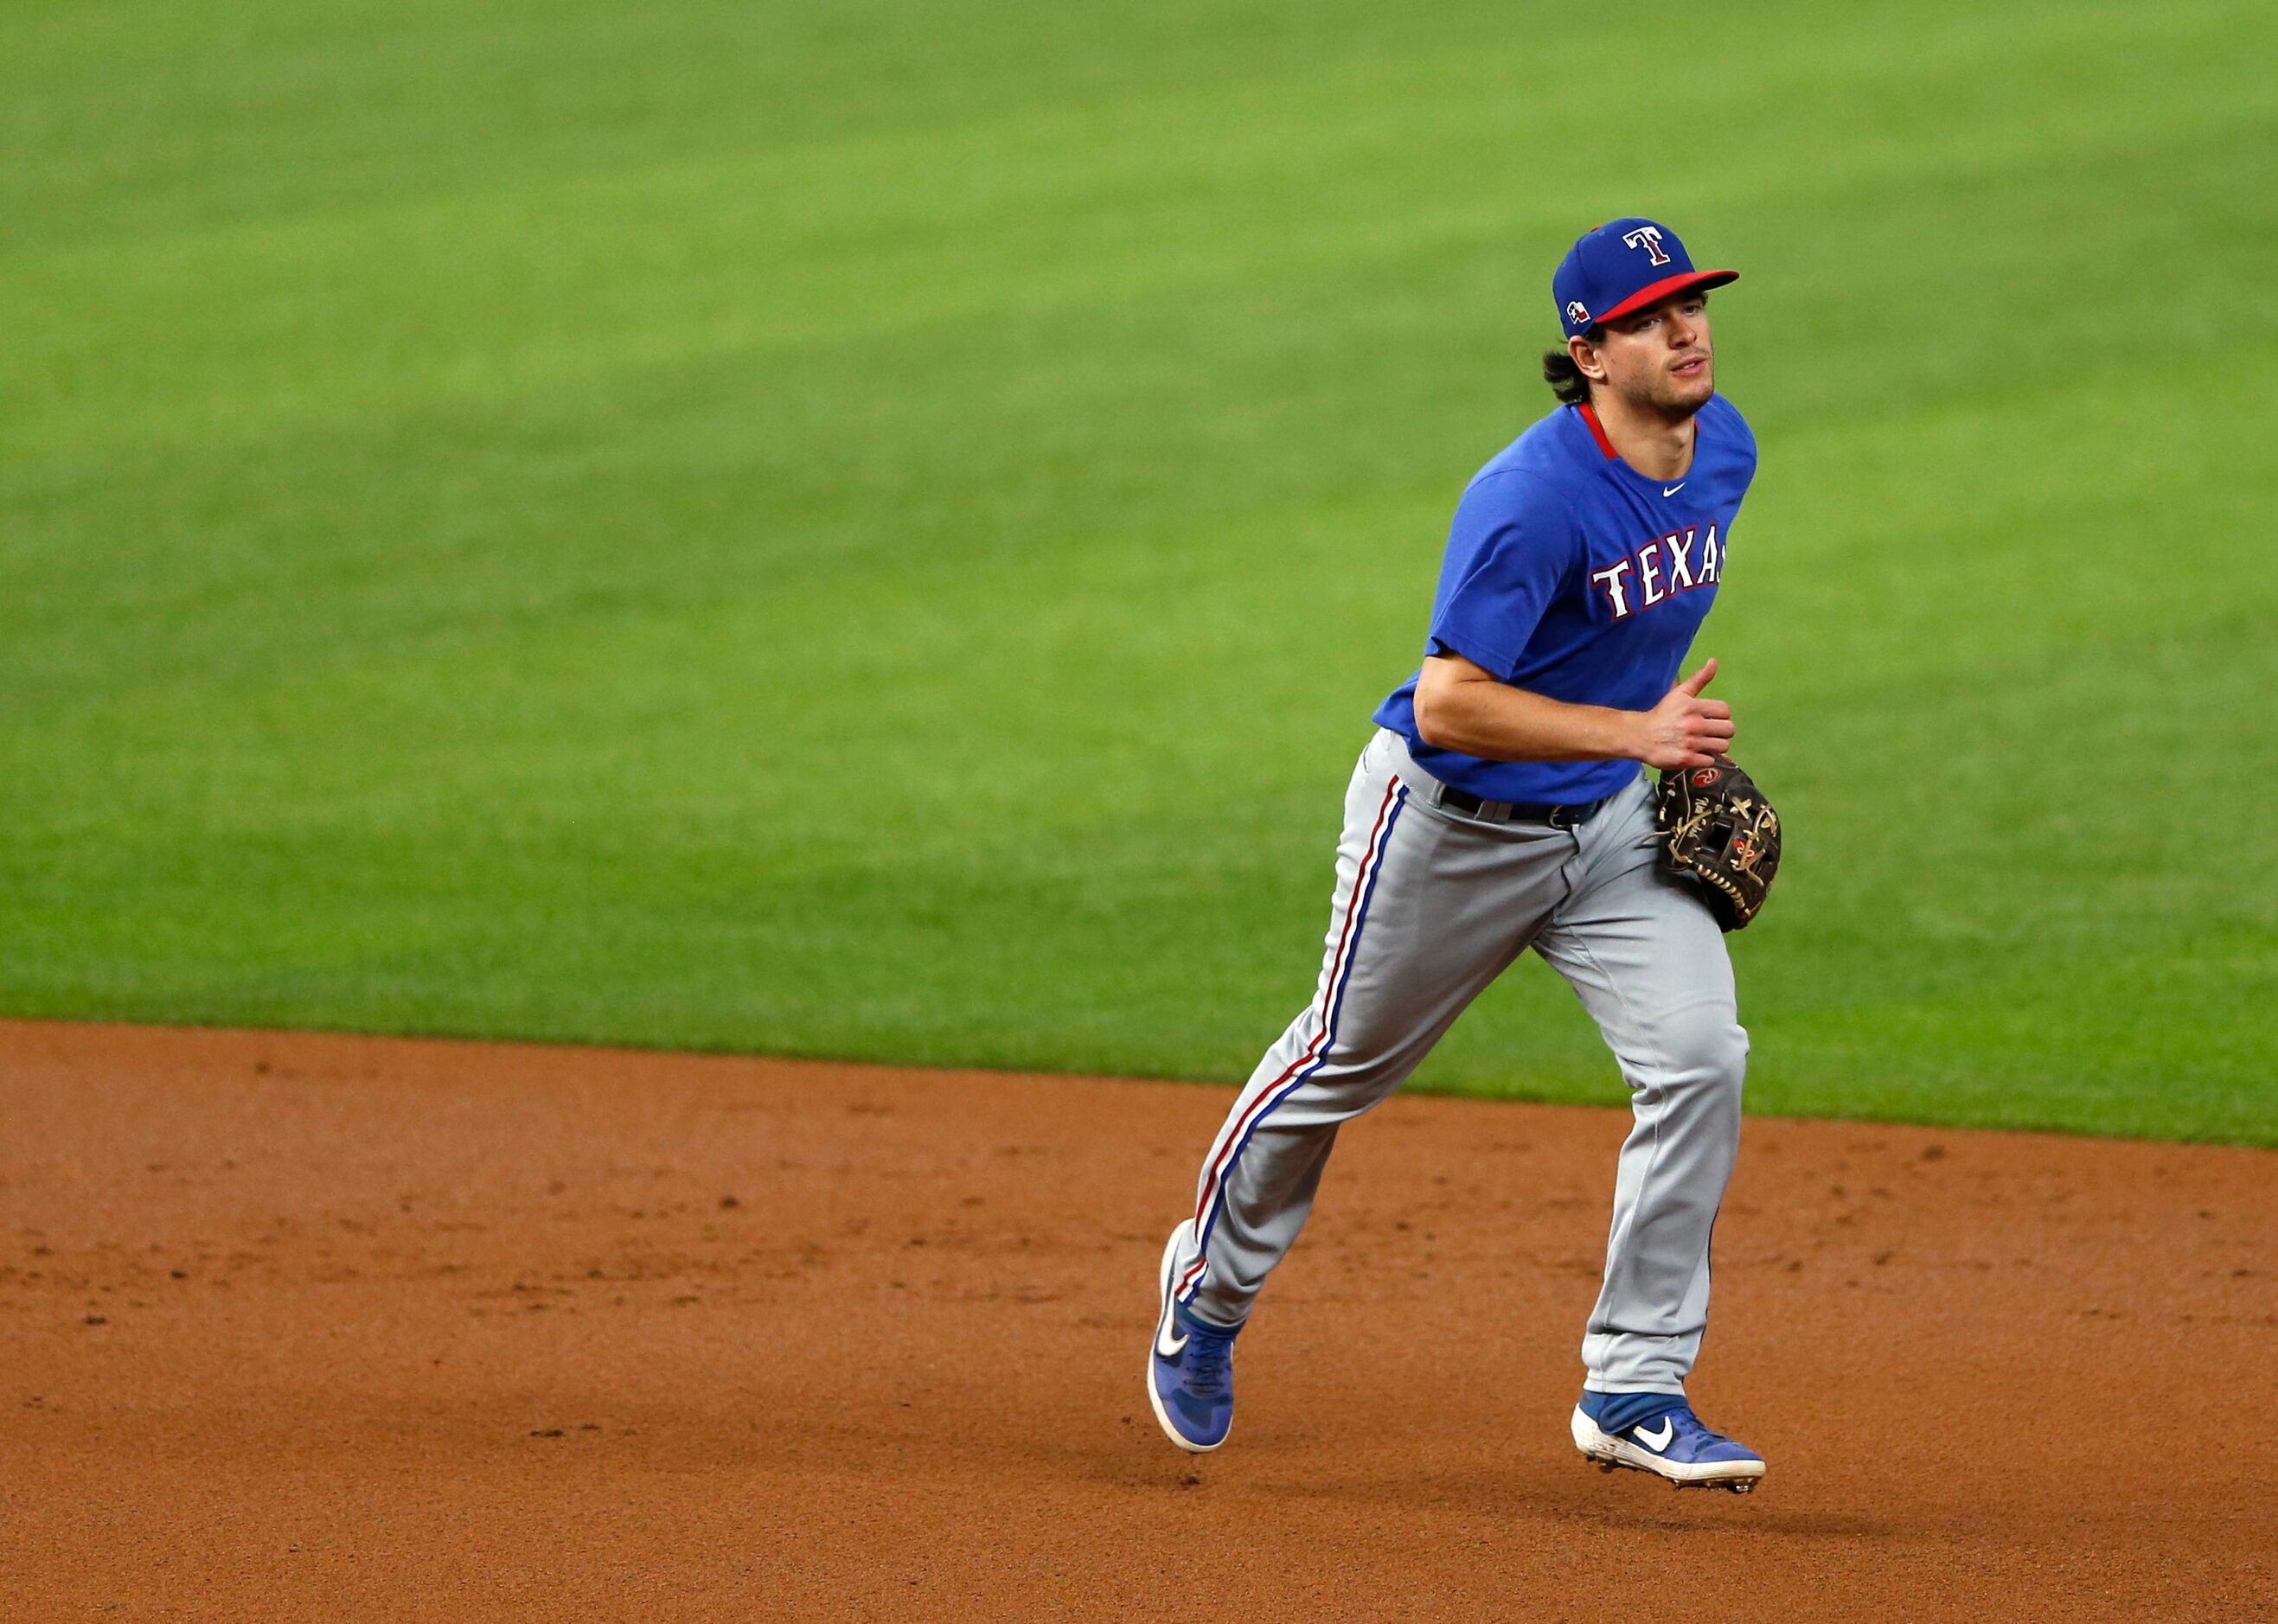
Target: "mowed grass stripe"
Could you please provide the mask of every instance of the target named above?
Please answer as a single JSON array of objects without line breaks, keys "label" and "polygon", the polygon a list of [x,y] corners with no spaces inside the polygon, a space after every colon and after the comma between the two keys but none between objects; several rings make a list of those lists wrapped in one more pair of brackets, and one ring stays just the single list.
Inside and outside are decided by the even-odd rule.
[{"label": "mowed grass stripe", "polygon": [[[2052,774],[2025,767],[2005,747],[2012,741],[1987,735],[1987,721],[1968,701],[1972,690],[2014,709],[2049,686],[2044,662],[2059,653],[2075,661],[2077,670],[2102,675],[2102,685],[2074,683],[2061,697],[2066,709],[2092,732],[2112,713],[2130,686],[2148,680],[2176,705],[2171,717],[2180,722],[2213,714],[2244,721],[2246,688],[2269,675],[2251,663],[2259,646],[2239,637],[2240,647],[2221,649],[2209,673],[2229,673],[2238,691],[2206,693],[2178,686],[2194,676],[2188,664],[2177,671],[2149,670],[2129,649],[2093,644],[2012,652],[1999,660],[1939,670],[1931,714],[1911,729],[1892,706],[1914,703],[1923,691],[1909,672],[1898,672],[1901,685],[1884,691],[1853,692],[1841,686],[1813,694],[1828,709],[1854,718],[1864,748],[1853,755],[1826,751],[1824,722],[1800,728],[1784,722],[1767,728],[1767,747],[1786,781],[1794,783],[1800,827],[1868,828],[1890,850],[1880,864],[1831,860],[1823,851],[1800,850],[1797,873],[1805,877],[1782,924],[1806,965],[1823,950],[1858,956],[1862,916],[1876,921],[1876,929],[1925,949],[1897,959],[1902,972],[1884,975],[1876,990],[1882,995],[1947,996],[1980,991],[1990,975],[1999,983],[2003,965],[2014,964],[2028,980],[2053,970],[2066,979],[2076,973],[2058,960],[2077,960],[2083,944],[2093,958],[2119,922],[2098,915],[2096,898],[2122,908],[2142,961],[2119,979],[2140,980],[2145,965],[2190,942],[2163,941],[2156,905],[2163,896],[2172,906],[2175,887],[2160,865],[2169,858],[2189,856],[2190,833],[2174,820],[2171,796],[2188,800],[2218,815],[2251,809],[2208,804],[2203,797],[2224,789],[2225,779],[2179,783],[2171,776],[2160,780],[2163,794],[2115,797],[2103,786],[2158,770],[2156,762],[2137,763],[2097,738],[2058,735],[2043,742],[2051,751],[2104,756],[2104,768],[2082,786],[2068,810]],[[804,859],[776,865],[771,884],[754,895],[746,872],[713,898],[722,915],[711,921],[730,942],[767,914],[769,907],[792,924],[781,946],[786,953],[820,934],[845,936],[847,959],[863,968],[860,941],[874,930],[882,934],[868,951],[906,958],[904,968],[916,975],[951,973],[952,983],[974,969],[955,952],[963,933],[1015,927],[1001,905],[991,908],[975,893],[993,872],[1023,874],[1015,905],[1031,905],[1041,896],[1078,896],[1088,881],[1112,888],[1114,865],[1106,856],[1124,841],[1163,855],[1157,867],[1187,870],[1196,842],[1208,835],[1164,817],[1180,786],[1211,787],[1239,771],[1239,718],[1229,714],[1188,717],[1195,731],[1182,737],[1178,771],[1165,771],[1159,765],[1128,759],[1121,772],[1107,781],[1105,812],[1074,787],[1038,780],[1035,770],[1048,768],[1050,741],[1042,736],[1061,709],[1096,718],[1113,715],[1135,740],[1158,738],[1168,719],[1149,715],[1145,681],[1130,681],[1138,708],[1111,712],[1113,694],[1105,690],[1116,677],[1143,678],[1127,659],[1097,677],[1101,688],[1074,695],[1074,704],[1047,708],[1034,719],[1037,732],[1016,736],[1009,759],[1034,763],[1027,778],[1008,772],[1008,760],[975,759],[960,781],[948,759],[908,763],[910,782],[941,782],[941,791],[930,799],[896,809],[900,861],[860,856],[866,832],[826,793],[833,782],[845,782],[843,764],[805,789],[764,804],[772,827],[804,815],[815,825],[785,829],[787,847]],[[665,782],[652,809],[661,818],[677,807],[682,827],[656,829],[660,838],[646,856],[638,825],[600,833],[579,893],[594,905],[631,910],[663,892],[659,871],[675,854],[705,850],[717,880],[736,872],[738,833],[744,828],[733,799],[713,806],[707,830],[688,828],[690,786]],[[423,772],[400,788],[412,798],[396,821],[416,835],[418,830],[419,796],[460,779],[467,814],[487,805],[547,808],[556,824],[573,824],[595,810],[593,797],[613,793],[610,783],[463,782],[470,763],[528,761],[533,756],[532,739],[462,735],[451,758],[429,758]],[[1135,971],[1112,963],[1098,965],[1101,976],[1165,975],[1165,966],[1191,967],[1192,946],[1182,934],[1204,926],[1223,906],[1208,884],[1193,888],[1187,901],[1194,912],[1158,921],[1153,942],[1133,942],[1123,920],[1081,911],[1066,917],[1076,938],[1053,941],[1051,957],[1080,951],[1091,940],[1096,953],[1109,947],[1148,960],[1153,968]],[[525,701],[549,694],[574,707],[565,721],[612,742],[612,765],[624,766],[620,751],[646,736],[642,727],[677,708],[669,697],[646,713],[578,714],[576,650],[566,634],[553,658],[533,655],[524,676],[534,685]],[[1068,615],[1049,645],[1061,652],[1090,642],[1120,646],[1120,621],[1144,618],[1110,607],[1135,583],[1127,574],[1122,579],[1082,581],[1075,601],[1094,606],[1090,616]],[[2019,877],[2009,866],[2033,857],[2060,870],[2052,879],[2071,888],[2071,915],[2091,933],[2085,942],[2047,940],[2052,923],[2063,916],[2046,901],[2017,908]],[[1326,827],[1303,832],[1311,838],[1291,843],[1256,814],[1246,820],[1246,834],[1280,840],[1280,856],[1273,859],[1301,873],[1322,866]],[[1780,995],[1789,986],[1810,988],[1808,975],[1785,976],[1758,957],[1744,957],[1760,996],[1752,1010],[1760,1025],[1778,1018]],[[2118,846],[2144,873],[2150,889],[2144,896],[2115,893],[2088,861],[2098,846]],[[448,721],[447,694],[493,692],[516,674],[507,668],[475,668],[439,690],[435,713],[416,721],[434,728]],[[1052,1018],[1043,1010],[1004,1041],[1011,1054],[990,1056],[1028,1062],[1059,1060],[1045,1025]],[[978,605],[938,605],[940,635],[951,647],[964,630],[1010,635],[1014,629],[980,614]],[[1333,784],[1296,785],[1273,806],[1293,826],[1318,820]],[[882,1001],[860,992],[860,978],[847,989],[860,1003],[849,1015],[869,1033],[913,1007],[911,999]],[[682,622],[660,621],[644,634],[648,648],[643,655],[599,662],[660,670],[668,664],[664,643]],[[763,649],[769,645],[763,629],[726,614],[715,636],[696,644]],[[1489,1063],[1507,1078],[1514,1051],[1529,1056],[1530,1069],[1544,1037],[1533,1027],[1507,1033]],[[2180,920],[2192,933],[2203,928],[2203,912],[2219,913],[2228,880],[2218,874]],[[1852,1104],[1888,1093],[1884,1084],[1838,1076],[1829,1091],[1839,1103]],[[677,753],[670,744],[652,744],[636,766],[643,774],[670,771]],[[993,842],[975,850],[975,825],[984,808],[989,816],[1015,820]],[[1976,749],[1956,752],[1937,740],[1923,740],[1920,728],[1962,731],[1975,736]],[[1072,1010],[1057,1018],[1080,1039],[1103,1022],[1098,1009]],[[391,849],[386,824],[367,830],[386,858],[374,876],[383,881],[392,863],[413,853]],[[537,919],[507,924],[506,940],[493,949],[501,964],[512,964],[516,929],[536,930]],[[2013,989],[2017,1009],[2048,1008],[2050,992],[2030,985]],[[2014,813],[2014,820],[1996,830],[1948,811],[1958,798],[1971,815]],[[1351,724],[1339,716],[1318,748],[1330,753],[1349,743]],[[1206,618],[1226,638],[1238,637],[1245,617],[1237,611]],[[920,736],[955,727],[958,717],[939,712],[915,719]],[[2006,842],[1989,850],[1956,848],[1955,837],[2000,833]],[[1011,995],[1029,969],[1026,957],[1010,964],[998,998]],[[1846,881],[1882,876],[1878,892],[1861,898],[1844,895]],[[1340,530],[1366,533],[1373,515],[1340,515],[1331,521]],[[2031,1102],[2014,1102],[1990,1120],[2030,1120]],[[1820,982],[1841,1004],[1856,1004],[1859,991],[1846,983]],[[1302,972],[1303,939],[1293,934],[1288,977],[1294,984]],[[2107,556],[2073,556],[2070,564],[2093,574],[2111,561]],[[1142,888],[1161,897],[1176,875],[1157,872]],[[1774,934],[1746,939],[1745,952],[1755,955],[1783,938]],[[2044,1056],[2062,1048],[2068,1031],[2052,1029],[2044,1034]],[[1587,1040],[1571,1011],[1553,1012],[1563,1031]],[[242,813],[247,835],[261,828],[264,814],[256,805]],[[484,846],[466,853],[470,863],[495,861],[502,853]],[[1473,1071],[1458,1064],[1445,1067],[1449,1081],[1464,1081]],[[1941,759],[1934,776],[1910,770],[1905,764]],[[318,714],[330,714],[340,707],[320,694],[313,701]],[[1240,537],[1212,537],[1195,551],[1240,542]],[[976,584],[979,594],[1003,590],[1003,579],[985,579]],[[843,855],[835,862],[822,860],[836,833]],[[354,785],[332,786],[328,803],[347,799]],[[1766,1064],[1775,1076],[1793,1068],[1775,1054]],[[1772,684],[1783,708],[1798,708],[1781,684]],[[2037,729],[2045,725],[2029,710],[2019,721]],[[2092,842],[2087,854],[2069,845],[2085,835]],[[904,953],[883,939],[889,931],[903,939]],[[2165,996],[2162,1019],[2172,1019],[2175,1000]],[[530,716],[519,705],[508,705],[506,717]],[[162,718],[153,733],[163,737],[172,719]],[[985,704],[1000,696],[982,690],[975,697]],[[2234,630],[2244,635],[2247,623],[2232,615]],[[1912,827],[1923,838],[1910,846],[1905,841]],[[917,999],[913,1011],[938,1018]],[[1891,772],[1877,772],[1877,762],[1900,764]],[[699,660],[698,668],[718,669],[711,660]],[[1334,567],[1323,568],[1319,578],[1334,579]],[[1578,1072],[1586,1075],[1587,1043]],[[764,775],[751,786],[756,793],[767,785]],[[565,976],[575,976],[575,963],[563,966]],[[1919,1012],[1900,1010],[1919,1025]],[[695,906],[699,898],[682,898],[682,906]],[[386,718],[390,726],[406,725],[404,719]],[[859,855],[843,854],[850,840]],[[2251,899],[2231,887],[2233,899]],[[2115,613],[2110,618],[2123,624],[2129,616]],[[2168,850],[2183,835],[2183,850]]]},{"label": "mowed grass stripe", "polygon": [[[1449,266],[1438,246],[1371,270],[1384,294],[1326,333],[1311,314],[1327,274],[1280,285],[1308,295],[1290,306],[1236,285],[1204,314],[1106,305],[1034,321],[1011,347],[1001,324],[960,324],[905,341],[825,345],[753,370],[732,357],[693,366],[620,363],[609,379],[532,400],[511,392],[473,409],[428,404],[234,449],[226,439],[176,455],[82,456],[13,487],[26,536],[52,542],[11,550],[12,602],[50,610],[81,589],[139,606],[184,587],[198,594],[197,628],[226,626],[204,594],[234,581],[251,596],[288,588],[400,577],[447,606],[455,571],[477,618],[501,601],[497,576],[513,574],[541,606],[560,584],[607,576],[584,596],[606,606],[643,590],[699,597],[835,570],[849,549],[895,553],[1065,544],[1070,529],[1156,529],[1236,501],[1272,508],[1355,480],[1449,483],[1540,398],[1522,387],[1528,353],[1492,304],[1506,274],[1490,244],[1470,242]],[[1847,338],[1845,310],[1916,294],[1907,271],[1875,259],[1853,287],[1838,274],[1767,311],[1751,285],[1724,305],[1738,393],[1769,434],[1836,413],[1886,412],[1965,388],[1945,349],[1907,343],[1903,326]],[[1921,301],[1991,369],[2053,373],[2110,365],[2110,316],[2098,316],[2096,342],[2034,347],[1994,309],[1957,295],[1946,309]],[[2141,347],[2162,301],[2216,309],[2229,293],[2219,254],[2193,277],[2150,290],[2128,285],[2139,255],[2093,264],[2061,283],[2067,298],[2144,306],[2124,342]],[[1786,398],[1781,355],[1834,347],[1860,359],[1836,373],[1852,396],[1826,405]],[[1831,460],[1809,467],[1777,444],[1759,507],[1814,485],[1841,495],[1848,478]],[[1120,409],[1129,431],[1089,478],[1070,476],[1097,440],[1091,426]],[[52,630],[84,669],[88,652],[69,618],[46,614],[24,635]],[[2099,172],[2120,193],[2187,154]],[[533,580],[515,553],[544,541],[550,569]],[[1347,410],[1353,393],[1391,404],[1383,415]],[[1874,522],[1874,508],[1856,503],[1844,524]],[[949,389],[909,387],[928,377],[959,380]]]},{"label": "mowed grass stripe", "polygon": [[[164,255],[142,241],[18,258],[6,270],[27,293],[11,375],[35,410],[9,415],[15,434],[42,424],[64,444],[164,426],[171,395],[187,435],[258,431],[276,419],[552,389],[616,366],[673,363],[954,318],[1012,314],[1287,275],[1418,243],[1502,240],[1550,252],[1567,237],[1577,192],[1659,185],[1668,154],[1633,129],[1587,142],[1588,183],[1498,169],[1497,153],[1555,145],[1592,107],[1588,86],[1562,83],[1520,99],[1495,94],[1515,69],[1510,54],[1472,47],[1424,61],[1358,64],[1330,81],[1265,82],[1136,109],[1120,103],[847,144],[661,164],[169,233]],[[1791,210],[1907,178],[1932,194],[2006,172],[2056,164],[2087,179],[2116,158],[2152,147],[2221,156],[2268,121],[2278,88],[2227,52],[2235,78],[2177,98],[2120,46],[2210,72],[2205,40],[2187,19],[2086,56],[2038,37],[2030,17],[1964,50],[1861,53],[1763,86],[1770,115],[1728,133],[1716,182],[1687,187],[1720,213],[1747,198],[1785,198]],[[2055,103],[2004,95],[1962,116],[1933,91],[1958,57],[2026,80],[2053,60],[2073,70]],[[1807,146],[1808,124],[1840,104],[1848,118],[1879,121],[1878,140],[1829,152]],[[1888,210],[1852,247],[1856,260],[1888,264],[1879,238],[1920,223]],[[118,324],[163,324],[164,344],[123,351],[108,341]],[[2013,217],[2006,238],[2045,237],[2066,220]],[[2102,180],[2139,217],[2154,188],[2124,188]],[[1989,235],[1978,251],[2007,257],[2021,245]]]}]

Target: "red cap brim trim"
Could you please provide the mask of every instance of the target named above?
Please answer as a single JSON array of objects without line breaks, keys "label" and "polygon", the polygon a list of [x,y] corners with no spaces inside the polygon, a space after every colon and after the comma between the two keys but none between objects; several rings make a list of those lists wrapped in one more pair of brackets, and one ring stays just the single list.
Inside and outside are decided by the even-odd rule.
[{"label": "red cap brim trim", "polygon": [[1739,279],[1739,273],[1734,270],[1687,271],[1648,285],[1612,309],[1597,315],[1594,318],[1596,324],[1610,322],[1682,291],[1723,286]]}]

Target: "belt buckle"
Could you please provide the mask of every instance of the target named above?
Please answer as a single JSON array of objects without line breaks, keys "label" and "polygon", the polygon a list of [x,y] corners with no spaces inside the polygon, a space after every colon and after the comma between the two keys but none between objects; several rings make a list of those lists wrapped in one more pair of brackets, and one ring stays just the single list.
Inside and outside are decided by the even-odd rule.
[{"label": "belt buckle", "polygon": [[1562,830],[1570,831],[1577,827],[1578,820],[1576,815],[1578,809],[1571,806],[1561,805],[1551,808],[1545,820],[1552,827]]}]

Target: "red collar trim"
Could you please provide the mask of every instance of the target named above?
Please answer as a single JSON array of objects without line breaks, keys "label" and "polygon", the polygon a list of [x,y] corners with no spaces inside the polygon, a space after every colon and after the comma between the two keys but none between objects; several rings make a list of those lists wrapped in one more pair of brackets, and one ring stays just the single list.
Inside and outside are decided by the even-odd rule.
[{"label": "red collar trim", "polygon": [[1605,458],[1609,460],[1618,460],[1618,455],[1604,431],[1592,405],[1586,401],[1579,405],[1579,412]]}]

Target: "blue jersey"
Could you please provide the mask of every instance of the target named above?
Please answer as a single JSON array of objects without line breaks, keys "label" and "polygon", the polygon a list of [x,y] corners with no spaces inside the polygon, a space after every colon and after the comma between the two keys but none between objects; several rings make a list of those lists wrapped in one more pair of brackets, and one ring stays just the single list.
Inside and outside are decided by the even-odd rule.
[{"label": "blue jersey", "polygon": [[[1733,523],[1757,464],[1755,441],[1738,409],[1716,395],[1698,413],[1694,460],[1683,478],[1665,484],[1645,477],[1619,458],[1583,409],[1564,406],[1540,422],[1488,462],[1468,484],[1452,522],[1425,652],[1459,654],[1508,683],[1561,701],[1641,711],[1652,708],[1675,685],[1691,644],[1724,579]],[[1413,675],[1376,709],[1375,722],[1404,736],[1415,762],[1441,781],[1483,799],[1555,805],[1589,803],[1623,789],[1641,770],[1636,761],[1496,763],[1424,744],[1416,735]]]}]

